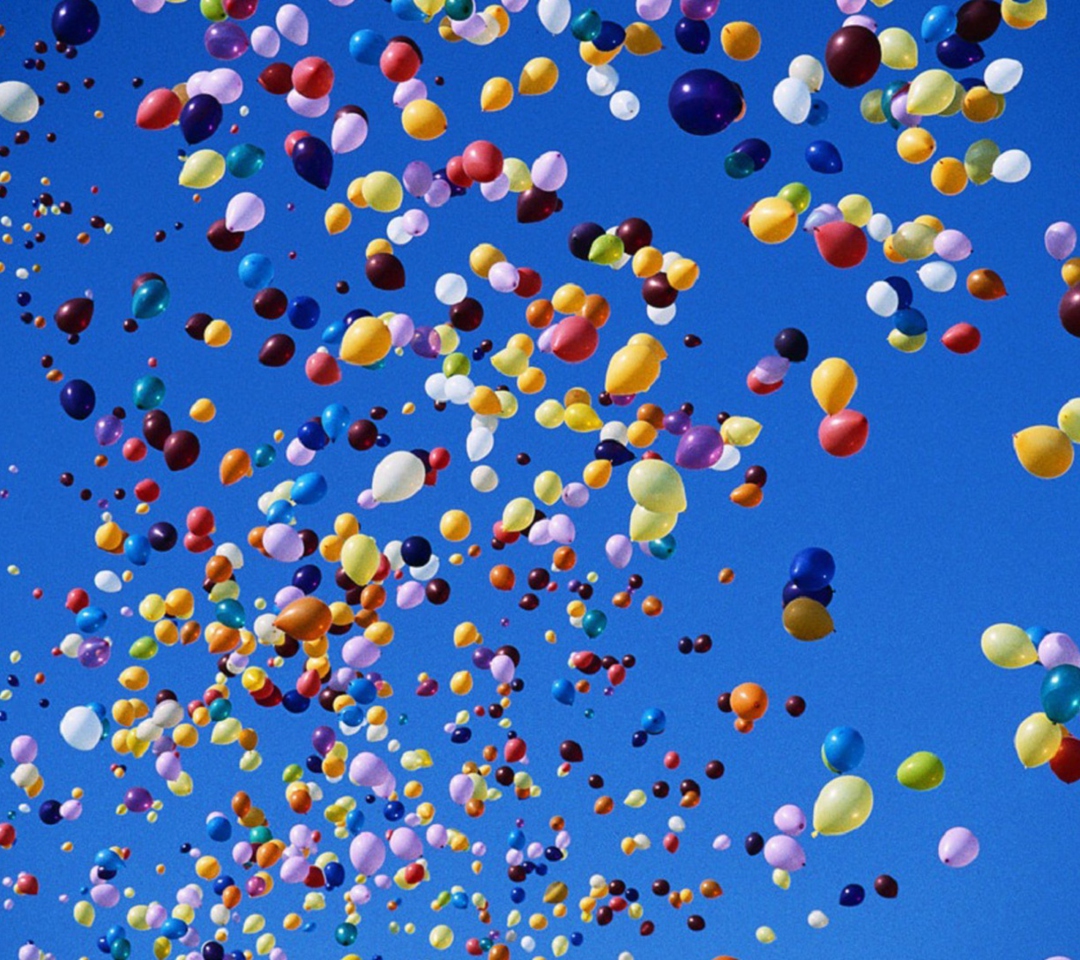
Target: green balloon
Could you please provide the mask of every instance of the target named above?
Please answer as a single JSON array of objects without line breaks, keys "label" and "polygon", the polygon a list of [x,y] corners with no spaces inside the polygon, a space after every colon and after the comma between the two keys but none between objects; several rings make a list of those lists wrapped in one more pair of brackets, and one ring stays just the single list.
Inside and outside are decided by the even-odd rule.
[{"label": "green balloon", "polygon": [[589,261],[597,264],[608,265],[618,262],[625,252],[623,241],[617,236],[605,233],[595,239],[591,245],[588,256]]},{"label": "green balloon", "polygon": [[458,352],[454,352],[447,355],[443,360],[442,369],[443,375],[448,378],[455,375],[459,375],[468,376],[471,370],[471,363],[469,359],[465,354]]},{"label": "green balloon", "polygon": [[945,768],[941,759],[936,755],[927,751],[919,751],[908,757],[899,767],[896,775],[899,782],[907,788],[918,791],[928,791],[937,788],[943,781],[945,777]]},{"label": "green balloon", "polygon": [[988,138],[972,142],[964,156],[964,166],[970,180],[977,185],[985,184],[992,179],[992,167],[1000,152],[998,145]]},{"label": "green balloon", "polygon": [[811,193],[807,185],[797,182],[786,184],[776,196],[792,204],[798,214],[802,214],[809,208],[811,200]]},{"label": "green balloon", "polygon": [[200,11],[206,20],[217,22],[223,21],[227,19],[227,15],[224,9],[223,0],[200,0]]}]

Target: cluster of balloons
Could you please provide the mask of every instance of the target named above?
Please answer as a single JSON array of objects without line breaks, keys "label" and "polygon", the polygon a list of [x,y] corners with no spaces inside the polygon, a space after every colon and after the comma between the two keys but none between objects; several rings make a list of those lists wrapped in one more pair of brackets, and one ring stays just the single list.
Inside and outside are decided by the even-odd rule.
[{"label": "cluster of balloons", "polygon": [[804,332],[797,328],[792,327],[781,330],[774,339],[775,355],[763,357],[748,374],[746,380],[747,386],[752,393],[763,396],[776,392],[781,388],[792,363],[802,363],[809,357],[809,342]]},{"label": "cluster of balloons", "polygon": [[833,456],[842,458],[854,455],[863,449],[868,438],[869,424],[865,415],[848,407],[858,386],[858,378],[849,363],[842,358],[832,357],[824,360],[815,368],[811,380],[811,388],[815,399],[826,415],[819,425],[818,438],[822,449]]},{"label": "cluster of balloons", "polygon": [[1017,755],[1023,767],[1030,768],[1048,764],[1057,778],[1066,783],[1080,782],[1080,742],[1071,735],[1065,726],[1080,715],[1080,650],[1069,635],[1033,626],[1025,630],[1012,624],[1000,623],[988,627],[982,634],[981,647],[985,656],[994,664],[1005,669],[1018,669],[1038,663],[1045,669],[1040,689],[1042,711],[1031,714],[1018,725],[1014,740]]},{"label": "cluster of balloons", "polygon": [[816,641],[828,636],[835,629],[832,617],[828,610],[834,594],[831,584],[836,571],[835,560],[827,550],[819,547],[811,547],[800,551],[793,559],[789,571],[789,579],[783,590],[783,624],[786,631],[796,639],[803,641]]},{"label": "cluster of balloons", "polygon": [[1074,461],[1074,444],[1080,443],[1080,398],[1074,398],[1065,403],[1060,409],[1057,418],[1057,426],[1039,425],[1026,428],[1013,435],[1013,447],[1019,461],[1027,472],[1041,479],[1055,479],[1067,473]]}]

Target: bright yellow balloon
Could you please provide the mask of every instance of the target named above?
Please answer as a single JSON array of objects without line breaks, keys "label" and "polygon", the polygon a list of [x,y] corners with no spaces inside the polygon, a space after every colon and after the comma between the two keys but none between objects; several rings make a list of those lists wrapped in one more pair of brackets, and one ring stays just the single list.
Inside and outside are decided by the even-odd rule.
[{"label": "bright yellow balloon", "polygon": [[497,263],[504,262],[507,257],[497,248],[489,243],[482,243],[474,247],[469,256],[469,266],[477,276],[486,279],[492,267]]},{"label": "bright yellow balloon", "polygon": [[351,224],[352,215],[347,206],[338,202],[328,207],[324,215],[324,224],[327,231],[330,235],[336,235],[347,229]]},{"label": "bright yellow balloon", "polygon": [[822,789],[815,803],[813,814],[814,832],[829,836],[843,835],[861,827],[871,814],[874,801],[872,788],[866,781],[857,776],[845,775],[833,779]]},{"label": "bright yellow balloon", "polygon": [[647,391],[659,377],[661,371],[660,360],[655,352],[646,346],[635,346],[627,345],[616,351],[610,358],[605,378],[605,391],[616,396],[625,396]]},{"label": "bright yellow balloon", "polygon": [[1027,768],[1033,768],[1049,762],[1057,752],[1063,738],[1063,731],[1061,726],[1052,722],[1045,713],[1032,713],[1018,726],[1014,739],[1014,745],[1020,762]]},{"label": "bright yellow balloon", "polygon": [[392,212],[400,208],[404,195],[403,188],[397,177],[387,171],[376,171],[366,175],[363,182],[362,193],[365,200],[370,207],[379,212],[387,213]]},{"label": "bright yellow balloon", "polygon": [[482,112],[494,112],[502,110],[509,106],[514,96],[514,87],[508,79],[503,77],[491,77],[483,86],[480,99]]},{"label": "bright yellow balloon", "polygon": [[467,512],[457,509],[445,511],[440,521],[440,532],[445,539],[452,542],[459,542],[467,538],[471,531],[471,520]]},{"label": "bright yellow balloon", "polygon": [[926,344],[927,340],[927,334],[923,333],[913,336],[909,336],[896,329],[892,329],[887,337],[887,342],[895,349],[903,353],[915,353],[922,349]]},{"label": "bright yellow balloon", "polygon": [[1038,659],[1037,650],[1033,642],[1024,630],[1012,624],[997,623],[984,630],[981,639],[981,649],[988,660],[1000,667],[1007,669],[1018,669],[1035,663]]},{"label": "bright yellow balloon", "polygon": [[761,46],[761,36],[759,30],[751,23],[743,21],[733,21],[724,25],[721,31],[721,44],[724,51],[731,59],[738,61],[746,61],[752,59],[759,53]]},{"label": "bright yellow balloon", "polygon": [[552,60],[546,57],[537,57],[528,61],[523,68],[518,82],[518,92],[523,95],[530,96],[546,94],[556,85],[559,75],[558,67]]},{"label": "bright yellow balloon", "polygon": [[392,339],[389,329],[379,318],[368,316],[357,319],[347,330],[342,340],[340,354],[342,359],[351,364],[366,366],[384,359],[392,347]]},{"label": "bright yellow balloon", "polygon": [[564,414],[564,422],[572,431],[585,433],[593,432],[602,428],[603,424],[593,408],[585,403],[573,403],[566,407]]},{"label": "bright yellow balloon", "polygon": [[835,356],[822,361],[813,372],[811,380],[811,387],[814,398],[827,415],[832,415],[846,408],[856,392],[858,381],[856,374],[846,360]]},{"label": "bright yellow balloon", "polygon": [[899,155],[906,163],[920,164],[930,159],[936,149],[936,141],[931,133],[921,127],[908,127],[897,137],[896,148]]},{"label": "bright yellow balloon", "polygon": [[752,234],[759,241],[769,244],[778,244],[787,240],[794,234],[798,221],[796,210],[791,203],[778,197],[767,197],[757,202],[751,211],[749,218],[749,227]]},{"label": "bright yellow balloon", "polygon": [[1053,479],[1061,476],[1069,470],[1074,460],[1074,451],[1072,442],[1067,434],[1055,427],[1039,425],[1024,429],[1013,436],[1014,449],[1021,464],[1029,473],[1042,479]]},{"label": "bright yellow balloon", "polygon": [[374,539],[364,534],[356,534],[346,539],[341,552],[341,565],[353,583],[361,586],[369,583],[377,571],[380,561],[380,552]]},{"label": "bright yellow balloon", "polygon": [[808,597],[798,597],[786,605],[783,610],[783,624],[787,632],[796,639],[802,641],[815,641],[825,638],[835,631],[834,623],[831,615],[821,603]]},{"label": "bright yellow balloon", "polygon": [[401,120],[404,131],[412,138],[423,141],[435,140],[446,132],[448,125],[446,117],[441,108],[433,102],[425,99],[410,101],[402,112]]},{"label": "bright yellow balloon", "polygon": [[654,459],[643,459],[635,462],[628,473],[627,480],[628,491],[636,504],[655,513],[676,514],[687,510],[687,501],[682,477],[676,468],[666,461]]}]

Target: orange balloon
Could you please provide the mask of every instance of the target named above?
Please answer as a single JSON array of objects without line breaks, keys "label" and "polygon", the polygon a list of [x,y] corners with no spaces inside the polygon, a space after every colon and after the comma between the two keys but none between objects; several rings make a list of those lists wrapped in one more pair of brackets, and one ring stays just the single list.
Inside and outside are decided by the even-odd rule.
[{"label": "orange balloon", "polygon": [[967,288],[969,293],[977,299],[990,301],[1005,297],[1007,293],[1003,280],[994,270],[984,268],[972,271],[967,278]]},{"label": "orange balloon", "polygon": [[764,716],[768,708],[768,696],[765,690],[758,684],[749,682],[738,685],[731,693],[730,702],[732,709],[740,719],[754,721]]},{"label": "orange balloon", "polygon": [[500,564],[491,568],[489,575],[489,579],[492,586],[499,590],[508,591],[513,589],[515,582],[515,574],[512,568],[506,565]]},{"label": "orange balloon", "polygon": [[252,475],[253,471],[250,456],[245,450],[237,448],[229,451],[222,457],[219,468],[219,477],[222,484],[228,486]]},{"label": "orange balloon", "polygon": [[757,507],[762,501],[763,497],[763,493],[762,489],[759,485],[750,483],[743,483],[734,489],[729,496],[730,500],[737,505],[748,508]]},{"label": "orange balloon", "polygon": [[560,546],[554,551],[553,558],[553,565],[560,571],[568,571],[573,569],[576,564],[576,553],[570,546]]},{"label": "orange balloon", "polygon": [[215,583],[221,583],[227,581],[231,576],[233,572],[233,567],[228,558],[222,555],[215,555],[208,560],[205,567],[205,577]]},{"label": "orange balloon", "polygon": [[332,625],[332,614],[328,605],[317,597],[305,596],[291,602],[283,609],[274,622],[275,626],[287,634],[301,641],[315,640],[326,634]]},{"label": "orange balloon", "polygon": [[232,798],[231,803],[231,807],[234,813],[238,817],[243,817],[251,809],[252,803],[250,796],[244,791],[238,791]]}]

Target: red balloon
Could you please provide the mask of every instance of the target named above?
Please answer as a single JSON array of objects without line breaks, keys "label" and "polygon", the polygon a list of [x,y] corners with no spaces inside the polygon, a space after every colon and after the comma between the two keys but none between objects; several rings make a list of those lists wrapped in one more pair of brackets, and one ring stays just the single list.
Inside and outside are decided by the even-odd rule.
[{"label": "red balloon", "polygon": [[436,447],[430,452],[428,457],[430,465],[433,470],[439,471],[448,467],[451,461],[451,454],[446,448],[440,447]]},{"label": "red balloon", "polygon": [[137,110],[136,119],[136,125],[140,128],[146,130],[163,130],[170,126],[179,119],[182,108],[182,104],[178,95],[169,88],[159,88],[150,92],[143,98]]},{"label": "red balloon", "polygon": [[311,136],[307,131],[301,130],[293,130],[286,138],[284,142],[284,148],[287,155],[291,158],[296,144],[301,140]]},{"label": "red balloon", "polygon": [[190,552],[195,553],[202,553],[209,549],[214,545],[212,539],[208,536],[198,536],[194,534],[188,533],[184,536],[183,543],[184,547]]},{"label": "red balloon", "polygon": [[819,251],[823,259],[832,266],[843,269],[850,268],[859,265],[868,253],[868,241],[863,230],[845,221],[835,221],[823,225],[814,230],[814,236]]},{"label": "red balloon", "polygon": [[516,213],[517,221],[521,223],[533,223],[545,220],[560,209],[562,202],[555,191],[547,191],[533,186],[518,194]]},{"label": "red balloon", "polygon": [[223,7],[226,14],[231,20],[244,20],[253,16],[257,9],[259,0],[224,0]]},{"label": "red balloon", "polygon": [[[207,231],[207,240],[214,249],[223,252],[230,252],[239,248],[244,241],[245,233],[241,231],[229,231],[226,226],[224,218],[220,218],[211,224]],[[201,339],[201,332],[198,338]]]},{"label": "red balloon", "polygon": [[69,334],[78,334],[86,330],[92,319],[94,311],[94,301],[83,297],[79,297],[63,302],[54,314],[54,320],[58,328],[63,332]]},{"label": "red balloon", "polygon": [[292,68],[287,62],[276,62],[269,65],[262,70],[257,78],[260,85],[271,94],[282,96],[287,94],[293,89]]},{"label": "red balloon", "polygon": [[39,894],[39,884],[37,878],[31,874],[23,873],[18,876],[14,886],[15,892],[22,895],[33,896]]},{"label": "red balloon", "polygon": [[333,68],[327,61],[319,57],[312,56],[301,59],[293,68],[291,74],[291,82],[294,89],[302,96],[309,99],[318,99],[329,94],[333,87],[335,77]]},{"label": "red balloon", "polygon": [[216,527],[215,517],[209,508],[202,506],[191,508],[186,517],[186,525],[189,532],[195,536],[205,536],[214,532]]},{"label": "red balloon", "polygon": [[451,158],[448,162],[446,168],[446,175],[450,183],[460,188],[467,189],[473,185],[474,180],[472,176],[468,173],[464,157],[459,155]]},{"label": "red balloon", "polygon": [[73,588],[67,595],[65,602],[65,606],[71,613],[77,613],[89,605],[90,599],[87,591],[81,588]]},{"label": "red balloon", "polygon": [[16,841],[16,831],[14,825],[8,822],[0,823],[0,848],[6,849],[10,849]]},{"label": "red balloon", "polygon": [[847,457],[858,453],[864,446],[868,437],[869,425],[865,416],[857,411],[850,409],[846,409],[824,418],[819,425],[818,434],[820,445],[827,453],[837,457]]},{"label": "red balloon", "polygon": [[503,171],[503,154],[495,145],[487,141],[479,140],[473,142],[468,145],[462,155],[464,171],[468,176],[477,182],[484,183],[493,181],[500,176]]},{"label": "red balloon", "polygon": [[540,291],[542,287],[542,280],[541,275],[531,268],[521,267],[518,270],[519,283],[514,292],[519,296],[525,298],[531,298],[536,296]]},{"label": "red balloon", "polygon": [[763,396],[773,393],[780,389],[784,385],[782,380],[767,384],[761,382],[752,371],[747,375],[747,387],[755,394]]},{"label": "red balloon", "polygon": [[125,459],[130,462],[137,462],[142,460],[146,456],[147,450],[146,444],[138,438],[134,437],[130,437],[125,441],[122,449],[122,453]]},{"label": "red balloon", "polygon": [[941,338],[941,343],[949,350],[958,354],[967,354],[973,352],[981,345],[981,334],[978,328],[968,323],[962,322],[951,326]]},{"label": "red balloon", "polygon": [[1070,736],[1063,739],[1058,750],[1050,761],[1051,770],[1059,779],[1066,783],[1074,783],[1080,780],[1080,740]]},{"label": "red balloon", "polygon": [[341,378],[340,368],[335,358],[327,352],[317,351],[309,356],[305,363],[305,373],[310,381],[319,386],[328,386],[339,382]]},{"label": "red balloon", "polygon": [[875,75],[881,63],[881,46],[875,33],[864,26],[850,25],[841,28],[832,35],[826,47],[825,62],[831,76],[843,86],[853,88],[869,82]]},{"label": "red balloon", "polygon": [[569,363],[580,363],[592,357],[598,346],[599,336],[595,327],[585,318],[578,316],[569,316],[560,321],[554,328],[550,343],[554,355]]},{"label": "red balloon", "polygon": [[379,65],[382,72],[387,79],[397,83],[404,82],[414,77],[422,64],[422,56],[417,48],[404,40],[393,40],[387,46],[380,57]]}]

